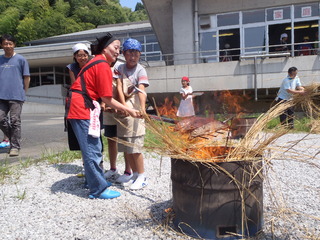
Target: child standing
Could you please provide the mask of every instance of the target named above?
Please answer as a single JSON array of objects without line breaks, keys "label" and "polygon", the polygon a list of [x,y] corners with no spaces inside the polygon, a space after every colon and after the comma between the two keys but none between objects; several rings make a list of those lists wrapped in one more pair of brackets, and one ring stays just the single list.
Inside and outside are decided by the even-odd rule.
[{"label": "child standing", "polygon": [[181,101],[177,112],[177,116],[180,117],[190,117],[195,115],[195,113],[193,103],[193,94],[192,96],[193,91],[192,87],[190,85],[190,80],[187,76],[183,76],[181,80],[182,88],[180,89]]},{"label": "child standing", "polygon": [[[129,38],[123,44],[123,52],[126,62],[118,67],[119,78],[118,83],[118,87],[119,99],[121,103],[130,108],[138,110],[143,114],[145,114],[145,107],[147,96],[145,88],[149,86],[149,83],[146,71],[144,67],[138,63],[140,59],[142,48],[141,44],[138,40]],[[141,189],[148,184],[144,168],[144,160],[142,152],[142,148],[144,144],[145,128],[144,119],[139,119],[128,116],[119,117],[119,122],[117,126],[118,133],[118,137],[121,141],[118,145],[118,152],[124,152],[125,159],[129,164],[133,172],[133,174],[127,172],[119,177],[116,181],[124,183],[124,186],[129,186],[131,190],[136,190]]]}]

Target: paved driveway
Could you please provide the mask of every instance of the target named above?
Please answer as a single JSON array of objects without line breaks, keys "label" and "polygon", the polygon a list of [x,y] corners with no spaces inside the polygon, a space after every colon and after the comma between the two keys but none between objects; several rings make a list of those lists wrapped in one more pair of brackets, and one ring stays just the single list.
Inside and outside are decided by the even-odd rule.
[{"label": "paved driveway", "polygon": [[[67,141],[67,135],[64,131],[64,118],[62,114],[34,114],[26,113],[22,115],[22,138],[20,156],[18,157],[9,157],[7,153],[9,149],[0,149],[0,162],[6,161],[13,162],[21,160],[28,158],[39,158],[44,154],[49,151],[53,152],[57,152],[62,151],[68,148]],[[0,133],[0,138],[2,138],[2,133]]]}]

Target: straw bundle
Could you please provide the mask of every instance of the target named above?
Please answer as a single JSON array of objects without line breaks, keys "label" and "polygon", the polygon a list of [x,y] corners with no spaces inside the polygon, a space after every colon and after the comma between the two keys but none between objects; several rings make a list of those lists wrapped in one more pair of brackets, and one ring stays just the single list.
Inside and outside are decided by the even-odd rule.
[{"label": "straw bundle", "polygon": [[292,101],[293,101],[293,105],[300,105],[307,115],[312,118],[316,118],[320,117],[320,84],[318,83],[313,83],[309,85],[304,87],[306,93],[302,94],[294,94]]}]

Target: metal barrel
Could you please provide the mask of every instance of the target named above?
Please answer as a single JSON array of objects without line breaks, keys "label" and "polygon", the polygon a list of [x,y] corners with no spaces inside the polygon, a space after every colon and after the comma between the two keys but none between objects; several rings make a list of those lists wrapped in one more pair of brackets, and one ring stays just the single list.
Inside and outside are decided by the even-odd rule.
[{"label": "metal barrel", "polygon": [[[262,161],[242,161],[217,163],[218,166],[226,171],[216,170],[211,168],[217,169],[212,163],[212,168],[208,164],[204,165],[203,163],[187,161],[179,159],[171,159],[171,173],[173,200],[173,208],[175,215],[173,222],[175,227],[182,232],[192,237],[208,239],[218,239],[229,240],[255,236],[262,229],[263,221],[263,180],[260,174],[255,175],[262,166]],[[241,183],[238,186],[235,182]]]},{"label": "metal barrel", "polygon": [[231,134],[233,139],[243,138],[251,127],[255,122],[258,119],[253,117],[251,118],[235,118],[232,120],[231,127]]}]

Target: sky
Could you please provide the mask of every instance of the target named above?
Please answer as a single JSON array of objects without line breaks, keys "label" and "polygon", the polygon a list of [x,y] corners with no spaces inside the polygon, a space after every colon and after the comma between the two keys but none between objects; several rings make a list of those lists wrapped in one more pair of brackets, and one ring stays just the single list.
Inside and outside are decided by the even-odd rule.
[{"label": "sky", "polygon": [[120,4],[124,7],[128,7],[132,9],[133,10],[134,10],[136,5],[138,2],[141,3],[142,3],[141,0],[120,0]]}]

